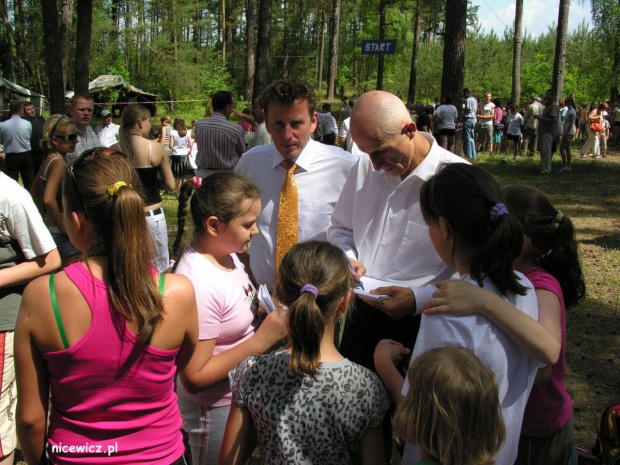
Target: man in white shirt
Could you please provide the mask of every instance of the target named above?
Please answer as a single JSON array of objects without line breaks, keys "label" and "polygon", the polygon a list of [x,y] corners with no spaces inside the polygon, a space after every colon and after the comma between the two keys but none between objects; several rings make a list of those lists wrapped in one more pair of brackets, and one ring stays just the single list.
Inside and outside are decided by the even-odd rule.
[{"label": "man in white shirt", "polygon": [[265,122],[265,118],[264,109],[260,103],[260,97],[257,97],[254,101],[252,107],[252,113],[254,117],[254,120],[257,125],[257,128],[249,145],[248,149],[259,146],[268,144],[272,142],[271,136],[267,130]]},{"label": "man in white shirt", "polygon": [[273,286],[275,274],[275,254],[281,191],[286,175],[283,163],[286,159],[295,162],[294,175],[298,198],[298,241],[317,240],[326,240],[332,213],[343,186],[357,158],[337,147],[325,145],[309,139],[317,124],[316,95],[307,83],[296,79],[283,79],[272,83],[261,95],[261,104],[265,111],[267,129],[272,137],[273,143],[254,148],[244,154],[235,168],[235,172],[248,176],[258,185],[261,193],[262,210],[256,222],[260,233],[254,237],[250,249],[251,269],[258,283]]},{"label": "man in white shirt", "polygon": [[70,103],[69,115],[75,122],[78,133],[78,141],[75,149],[73,153],[67,153],[67,163],[73,162],[81,153],[89,149],[102,146],[99,139],[90,125],[94,110],[94,101],[92,96],[88,93],[78,93],[71,98]]},{"label": "man in white shirt", "polygon": [[109,147],[119,142],[119,136],[120,126],[114,123],[113,122],[113,116],[111,112],[107,110],[103,110],[101,113],[102,124],[101,124],[95,128],[95,132],[98,137],[100,142],[102,146]]},{"label": "man in white shirt", "polygon": [[[374,369],[373,354],[376,344],[383,338],[395,339],[412,349],[420,319],[415,317],[417,289],[450,278],[455,271],[446,267],[435,252],[428,235],[428,228],[423,218],[419,204],[420,188],[443,163],[464,162],[461,158],[441,148],[429,134],[418,131],[404,104],[392,94],[380,91],[372,91],[362,96],[356,103],[351,116],[351,129],[353,138],[360,150],[369,155],[362,155],[347,180],[333,214],[327,239],[347,252],[356,270],[356,276],[365,275],[394,282],[394,286],[382,289],[380,293],[390,295],[391,299],[383,303],[360,303],[348,319],[339,351],[352,361]],[[427,299],[417,299],[424,303]]]},{"label": "man in white shirt", "polygon": [[23,112],[23,102],[15,100],[10,103],[10,111],[11,117],[0,124],[0,143],[4,145],[5,159],[5,173],[17,182],[20,174],[25,188],[29,191],[34,175],[34,163],[32,158],[30,141],[32,132],[32,124],[28,121],[22,118]]},{"label": "man in white shirt", "polygon": [[324,104],[322,107],[323,112],[317,114],[321,127],[322,133],[322,137],[321,142],[328,145],[336,145],[336,137],[338,129],[335,119],[331,113],[329,104]]}]

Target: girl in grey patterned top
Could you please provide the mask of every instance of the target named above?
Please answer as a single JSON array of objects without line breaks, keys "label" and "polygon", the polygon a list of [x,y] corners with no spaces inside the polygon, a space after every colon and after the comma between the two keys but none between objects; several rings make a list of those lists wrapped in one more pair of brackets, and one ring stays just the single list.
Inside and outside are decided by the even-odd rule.
[{"label": "girl in grey patterned top", "polygon": [[341,250],[325,242],[311,241],[295,245],[284,257],[279,267],[276,294],[279,301],[287,306],[290,342],[286,347],[271,354],[251,356],[229,373],[233,399],[220,455],[220,463],[243,464],[252,452],[257,440],[262,464],[384,464],[381,422],[390,402],[388,394],[377,376],[370,371],[343,358],[334,345],[334,329],[339,317],[349,307],[352,283],[348,260]]}]

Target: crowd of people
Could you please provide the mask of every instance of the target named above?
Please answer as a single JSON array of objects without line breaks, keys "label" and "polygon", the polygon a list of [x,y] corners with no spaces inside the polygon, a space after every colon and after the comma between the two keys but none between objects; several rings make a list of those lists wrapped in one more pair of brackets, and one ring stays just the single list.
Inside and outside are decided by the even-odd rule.
[{"label": "crowd of people", "polygon": [[565,99],[557,99],[551,90],[546,91],[544,100],[532,93],[523,107],[508,99],[503,107],[501,99],[492,99],[492,93],[486,92],[482,103],[465,88],[462,125],[458,123],[458,112],[450,98],[429,105],[419,102],[409,106],[413,119],[418,121],[420,130],[432,133],[442,147],[455,153],[455,128],[460,127],[462,132],[464,156],[475,160],[477,153],[484,151],[504,155],[500,162],[507,163],[512,153],[511,163],[517,162],[517,156],[534,156],[541,154],[541,174],[551,174],[551,157],[559,148],[562,164],[560,171],[571,172],[571,141],[585,141],[579,152],[581,158],[606,158],[609,146],[620,147],[620,95],[613,103],[609,101],[593,102],[589,106],[583,102],[577,110],[573,94]]},{"label": "crowd of people", "polygon": [[[3,353],[0,434],[0,453],[9,459],[16,445],[15,428],[27,463],[80,464],[244,464],[258,447],[261,463],[373,464],[390,463],[393,434],[405,442],[402,464],[575,464],[571,399],[565,389],[566,310],[584,297],[585,288],[572,222],[538,190],[524,186],[501,187],[487,171],[454,154],[459,112],[449,99],[433,108],[419,103],[408,109],[396,95],[375,90],[344,101],[339,128],[328,104],[318,113],[316,94],[304,80],[284,79],[272,82],[245,112],[236,110],[233,96],[224,90],[210,95],[207,116],[188,125],[183,118],[161,117],[161,129],[152,128],[150,110],[137,104],[126,107],[117,126],[108,111],[101,112],[102,125],[90,128],[95,105],[90,94],[74,95],[67,115],[51,115],[41,129],[42,156],[34,179],[25,190],[28,170],[21,172],[24,187],[0,172],[0,237],[3,241],[0,277]],[[513,103],[504,112],[488,93],[481,105],[466,91],[463,131],[469,158],[487,146],[514,157],[538,135],[545,154],[553,140],[544,127],[560,125],[555,99],[547,92],[545,110],[535,113],[534,133]],[[161,191],[173,192],[178,202],[176,236],[170,253]],[[7,152],[5,168],[14,179],[20,167],[27,151]],[[26,140],[18,103],[15,122],[0,131],[6,150],[6,129]],[[579,124],[569,98],[563,126]],[[193,225],[190,241],[184,244],[188,203]],[[373,288],[363,288],[368,276],[381,281]]]}]

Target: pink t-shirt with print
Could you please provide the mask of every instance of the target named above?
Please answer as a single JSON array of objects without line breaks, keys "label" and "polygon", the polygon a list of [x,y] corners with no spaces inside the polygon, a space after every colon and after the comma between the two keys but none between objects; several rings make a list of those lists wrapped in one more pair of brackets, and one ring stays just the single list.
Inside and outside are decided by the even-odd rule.
[{"label": "pink t-shirt with print", "polygon": [[[199,330],[199,341],[215,339],[214,355],[219,354],[239,344],[252,336],[257,326],[255,315],[257,308],[256,291],[244,267],[235,254],[230,254],[234,264],[234,270],[222,270],[193,249],[192,245],[187,245],[180,259],[175,272],[189,278],[194,286],[198,310]],[[230,405],[232,395],[227,378],[194,395],[186,391],[180,382],[177,383],[177,392],[179,396],[206,407],[221,407]]]}]

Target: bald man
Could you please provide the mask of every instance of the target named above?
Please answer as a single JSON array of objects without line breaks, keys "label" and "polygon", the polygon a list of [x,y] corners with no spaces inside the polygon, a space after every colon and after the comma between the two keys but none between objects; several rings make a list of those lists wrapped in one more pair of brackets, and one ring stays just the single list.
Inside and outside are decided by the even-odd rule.
[{"label": "bald man", "polygon": [[394,286],[379,289],[377,293],[390,295],[391,299],[383,303],[358,301],[355,310],[347,322],[340,348],[341,352],[351,360],[374,370],[373,352],[377,343],[384,338],[394,339],[409,348],[413,347],[420,319],[415,317],[417,300],[422,305],[427,299],[429,289],[418,289],[453,276],[454,270],[444,265],[432,246],[419,204],[420,187],[445,163],[465,162],[463,159],[441,148],[430,134],[418,131],[402,101],[388,92],[373,91],[363,95],[355,104],[351,118],[351,129],[353,140],[364,153],[349,175],[333,214],[327,240],[347,251],[356,271],[355,278],[365,275],[394,282]]}]

